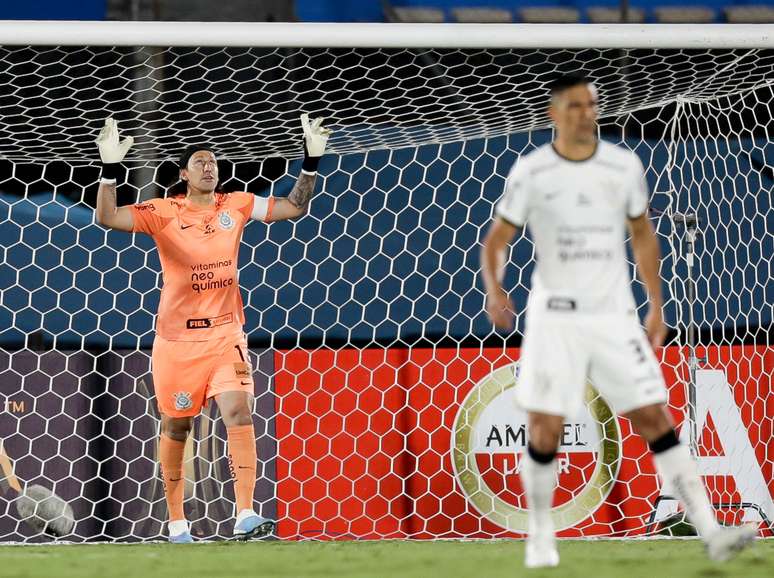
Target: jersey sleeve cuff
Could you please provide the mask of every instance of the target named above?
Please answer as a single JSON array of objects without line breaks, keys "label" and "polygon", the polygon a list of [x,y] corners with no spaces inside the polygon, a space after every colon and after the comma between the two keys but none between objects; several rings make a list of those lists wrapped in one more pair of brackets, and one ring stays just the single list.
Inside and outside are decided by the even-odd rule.
[{"label": "jersey sleeve cuff", "polygon": [[510,218],[499,213],[497,213],[496,216],[511,225],[520,229],[525,227],[524,223],[519,224],[514,220]]},{"label": "jersey sleeve cuff", "polygon": [[276,199],[274,196],[268,196],[268,204],[266,214],[264,218],[264,223],[269,223],[271,220],[273,210]]}]

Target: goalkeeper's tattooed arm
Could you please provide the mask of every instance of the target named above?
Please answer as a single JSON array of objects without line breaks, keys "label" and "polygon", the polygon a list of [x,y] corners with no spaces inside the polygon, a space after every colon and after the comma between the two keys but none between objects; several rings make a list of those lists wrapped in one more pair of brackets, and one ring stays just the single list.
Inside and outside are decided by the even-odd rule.
[{"label": "goalkeeper's tattooed arm", "polygon": [[296,183],[293,189],[287,198],[288,202],[298,209],[302,214],[306,212],[315,187],[316,173],[307,173],[303,171],[298,178]]},{"label": "goalkeeper's tattooed arm", "polygon": [[[323,118],[317,118],[311,121],[307,114],[301,114],[301,120],[303,131],[304,159],[301,172],[293,189],[287,198],[274,198],[268,221],[275,221],[293,219],[303,216],[308,210],[309,204],[314,191],[319,162],[325,151],[327,140],[331,134],[330,130],[322,126]],[[252,217],[263,221],[266,217],[266,208],[257,203]]]},{"label": "goalkeeper's tattooed arm", "polygon": [[[313,194],[316,180],[316,173],[309,173],[302,171],[297,180],[290,194],[286,197],[275,197],[269,221],[278,221],[298,218],[304,215],[308,210],[309,203]],[[254,213],[253,218],[257,218]],[[263,219],[260,215],[258,219]]]},{"label": "goalkeeper's tattooed arm", "polygon": [[310,200],[313,194],[316,180],[316,173],[307,173],[302,171],[298,178],[294,187],[287,198],[279,197],[274,199],[274,204],[271,213],[270,221],[275,221],[293,219],[303,216],[307,212]]},{"label": "goalkeeper's tattooed arm", "polygon": [[132,137],[128,137],[119,142],[119,135],[116,121],[111,117],[105,120],[105,124],[96,140],[102,163],[102,174],[98,191],[95,216],[97,223],[109,228],[129,232],[133,231],[133,215],[130,207],[117,207],[116,194],[117,177],[119,170],[119,165],[133,143]]}]

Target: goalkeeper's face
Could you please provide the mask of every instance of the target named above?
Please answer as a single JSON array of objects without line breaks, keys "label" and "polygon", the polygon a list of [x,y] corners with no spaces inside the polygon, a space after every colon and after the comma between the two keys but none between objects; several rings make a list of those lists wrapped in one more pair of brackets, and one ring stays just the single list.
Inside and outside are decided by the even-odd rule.
[{"label": "goalkeeper's face", "polygon": [[572,142],[579,143],[591,143],[596,139],[597,133],[598,104],[597,93],[593,84],[580,84],[566,89],[552,98],[549,114],[555,125],[558,134]]},{"label": "goalkeeper's face", "polygon": [[211,193],[216,189],[218,182],[218,166],[216,156],[210,151],[202,150],[194,153],[188,161],[186,168],[181,170],[181,179],[187,182],[189,188],[204,193]]}]

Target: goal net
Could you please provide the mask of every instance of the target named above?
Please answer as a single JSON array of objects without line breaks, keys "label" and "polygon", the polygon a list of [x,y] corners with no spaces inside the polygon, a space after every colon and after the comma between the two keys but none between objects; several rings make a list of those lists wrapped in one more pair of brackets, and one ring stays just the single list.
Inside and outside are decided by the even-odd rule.
[{"label": "goal net", "polygon": [[[209,142],[217,149],[225,189],[286,196],[301,167],[299,112],[323,116],[334,131],[309,214],[299,221],[247,225],[240,251],[240,277],[256,384],[255,421],[259,462],[255,509],[277,520],[281,539],[476,538],[521,536],[526,528],[525,501],[517,471],[526,441],[525,418],[511,403],[534,253],[528,234],[514,243],[505,281],[519,313],[514,333],[496,333],[485,318],[478,252],[512,162],[552,137],[545,112],[547,82],[558,72],[584,71],[600,88],[601,137],[632,149],[643,159],[651,189],[651,217],[661,243],[669,342],[660,355],[680,436],[692,447],[719,518],[728,524],[754,520],[770,536],[774,517],[774,358],[772,323],[774,53],[771,43],[742,28],[735,42],[713,46],[700,26],[658,47],[641,27],[623,42],[598,29],[601,49],[562,47],[572,28],[506,29],[522,43],[485,45],[482,38],[505,29],[473,27],[451,35],[468,47],[408,48],[449,27],[351,27],[337,33],[297,25],[285,46],[324,36],[339,47],[232,46],[236,28],[213,26],[219,47],[168,46],[187,25],[86,26],[62,26],[67,42],[47,37],[56,46],[0,44],[0,251],[0,467],[0,541],[44,542],[47,534],[17,510],[19,488],[42,485],[70,504],[75,525],[67,540],[148,540],[163,537],[166,509],[157,462],[158,417],[149,370],[160,283],[160,264],[151,238],[103,230],[92,219],[100,168],[94,139],[108,114],[135,140],[119,184],[120,205],[160,196],[177,175],[174,160],[186,143]],[[589,383],[587,406],[565,424],[553,516],[564,537],[649,535],[672,528],[680,510],[658,480],[645,446],[625,419],[616,419]],[[235,506],[225,453],[225,429],[212,405],[198,418],[185,453],[186,511],[198,538],[230,537]],[[635,283],[636,300],[644,314],[643,287]],[[269,29],[255,26],[251,37],[261,39]],[[20,30],[39,39],[38,24]],[[113,46],[132,42],[162,47]],[[86,39],[95,28],[104,39]]]}]

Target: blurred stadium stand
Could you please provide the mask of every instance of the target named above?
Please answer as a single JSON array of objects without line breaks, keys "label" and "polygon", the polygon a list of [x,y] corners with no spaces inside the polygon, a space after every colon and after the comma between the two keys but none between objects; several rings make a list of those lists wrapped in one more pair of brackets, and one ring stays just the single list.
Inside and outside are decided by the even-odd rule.
[{"label": "blurred stadium stand", "polygon": [[408,7],[397,6],[392,12],[387,11],[387,16],[388,20],[400,22],[425,23],[440,23],[445,21],[445,15],[443,10],[438,8]]},{"label": "blurred stadium stand", "polygon": [[645,19],[645,9],[637,7],[627,7],[625,17],[623,16],[621,8],[617,6],[598,6],[596,5],[587,7],[586,14],[589,22],[597,24],[620,23],[624,22],[629,23],[643,23]]},{"label": "blurred stadium stand", "polygon": [[250,22],[295,21],[294,2],[285,0],[228,0],[217,4],[217,9],[213,10],[213,2],[200,0],[107,0],[107,18],[111,20],[152,20],[175,21],[211,21],[228,22],[233,21]]},{"label": "blurred stadium stand", "polygon": [[[26,2],[0,1],[0,20],[158,20],[181,21],[291,21],[295,20],[294,2],[286,0],[229,0],[217,4],[217,9],[213,10],[213,2],[200,0],[31,0]],[[336,2],[336,10],[346,15],[358,2]]]},{"label": "blurred stadium stand", "polygon": [[[333,0],[296,0],[296,15],[300,21],[338,21],[463,22],[501,23],[506,22],[583,22],[604,23],[621,22],[621,3],[613,0],[379,0],[343,1]],[[763,23],[774,22],[774,2],[763,0],[631,0],[628,5],[626,22],[704,23],[708,22]]]},{"label": "blurred stadium stand", "polygon": [[660,23],[673,24],[700,23],[711,23],[715,21],[716,17],[716,11],[712,8],[704,6],[672,6],[660,7],[654,8],[655,20]]},{"label": "blurred stadium stand", "polygon": [[513,21],[513,15],[511,11],[506,9],[498,8],[477,7],[471,8],[452,8],[451,11],[452,20],[461,23],[508,23]]},{"label": "blurred stadium stand", "polygon": [[104,20],[106,15],[106,7],[108,0],[29,0],[25,2],[7,1],[0,2],[0,20]]},{"label": "blurred stadium stand", "polygon": [[[0,19],[92,20],[251,21],[285,21],[376,22],[386,21],[409,22],[452,22],[505,23],[509,22],[560,23],[576,22],[609,23],[622,22],[622,3],[617,0],[273,0],[230,0],[220,3],[214,11],[212,1],[194,0],[33,0],[26,2],[0,2]],[[625,22],[672,23],[774,23],[774,0],[628,0]]]},{"label": "blurred stadium stand", "polygon": [[543,7],[526,7],[517,10],[519,17],[519,21],[526,23],[539,23],[568,24],[580,22],[581,14],[577,8],[569,6],[547,6]]},{"label": "blurred stadium stand", "polygon": [[770,5],[741,5],[737,6],[728,6],[724,8],[725,12],[726,21],[730,23],[770,23],[774,22],[774,6]]}]

